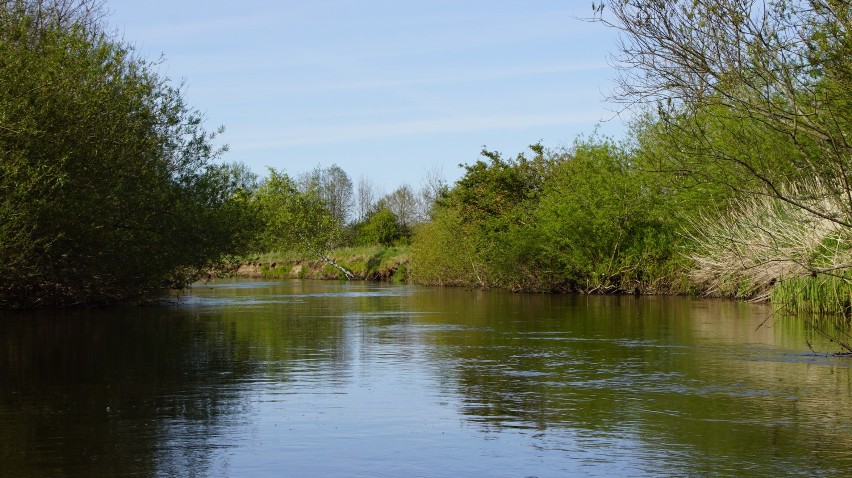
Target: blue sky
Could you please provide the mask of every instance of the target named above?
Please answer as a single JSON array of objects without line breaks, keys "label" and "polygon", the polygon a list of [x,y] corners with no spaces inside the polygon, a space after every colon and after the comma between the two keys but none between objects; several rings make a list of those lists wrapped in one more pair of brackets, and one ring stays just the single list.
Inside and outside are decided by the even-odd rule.
[{"label": "blue sky", "polygon": [[107,0],[110,25],[148,59],[164,56],[161,72],[177,82],[184,81],[189,104],[205,112],[209,129],[225,125],[222,141],[230,145],[226,160],[243,162],[262,175],[270,165],[294,175],[319,165],[339,164],[355,181],[365,175],[386,193],[404,182],[416,187],[428,170],[438,168],[449,182],[460,178],[458,164],[476,161],[483,146],[514,156],[539,140],[552,147],[570,144],[578,134],[591,134],[595,129],[620,138],[625,126],[604,99],[616,76],[606,59],[615,46],[615,33],[601,26],[576,19],[591,14],[591,1],[551,0],[327,0],[293,1]]}]

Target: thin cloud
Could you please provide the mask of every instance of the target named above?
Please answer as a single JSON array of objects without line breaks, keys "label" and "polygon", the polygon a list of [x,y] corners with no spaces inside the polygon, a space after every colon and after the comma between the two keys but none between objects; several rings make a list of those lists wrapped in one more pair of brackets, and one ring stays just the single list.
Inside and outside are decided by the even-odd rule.
[{"label": "thin cloud", "polygon": [[233,149],[248,150],[267,149],[294,146],[378,139],[446,133],[458,133],[503,130],[515,130],[546,126],[586,124],[594,123],[600,119],[600,114],[594,113],[572,114],[557,113],[551,114],[499,115],[488,115],[413,121],[376,123],[365,125],[306,128],[301,130],[289,130],[254,138],[238,139],[229,142]]},{"label": "thin cloud", "polygon": [[226,31],[232,34],[237,31],[245,31],[274,25],[273,19],[268,16],[256,15],[249,16],[225,17],[212,18],[203,20],[144,26],[134,30],[134,37],[150,40],[155,39],[157,43],[170,44],[176,40],[183,40],[189,37],[196,38],[203,37],[207,34]]},{"label": "thin cloud", "polygon": [[[502,69],[486,69],[447,73],[425,77],[373,78],[326,83],[266,84],[261,86],[251,85],[216,86],[196,89],[197,93],[216,95],[237,95],[244,98],[249,93],[256,95],[290,95],[314,92],[327,92],[383,89],[416,86],[445,85],[472,83],[487,81],[568,73],[577,73],[607,70],[611,67],[604,62],[573,65],[537,66]],[[264,69],[270,69],[267,64]]]},{"label": "thin cloud", "polygon": [[552,74],[582,72],[601,70],[611,68],[604,62],[581,65],[535,66],[524,68],[498,69],[486,69],[463,72],[454,72],[430,77],[416,78],[382,79],[362,81],[344,82],[304,86],[302,91],[330,91],[376,89],[423,85],[450,84],[458,84],[478,82],[491,80],[548,75]]}]

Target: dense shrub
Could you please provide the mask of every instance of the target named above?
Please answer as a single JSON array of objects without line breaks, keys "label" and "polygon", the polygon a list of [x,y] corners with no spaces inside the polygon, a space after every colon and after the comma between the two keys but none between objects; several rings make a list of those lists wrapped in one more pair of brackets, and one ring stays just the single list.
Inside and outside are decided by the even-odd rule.
[{"label": "dense shrub", "polygon": [[183,285],[220,262],[225,254],[239,252],[243,232],[254,227],[228,166],[212,166],[219,153],[213,146],[213,135],[203,129],[201,116],[186,105],[181,92],[156,73],[157,66],[135,57],[129,45],[108,38],[84,7],[93,2],[58,2],[53,11],[49,1],[6,1],[0,8],[0,268],[0,308],[101,303],[130,298],[159,287]]},{"label": "dense shrub", "polygon": [[664,190],[658,176],[646,173],[632,163],[634,155],[611,141],[592,139],[578,142],[568,150],[546,151],[536,144],[531,159],[522,155],[508,161],[495,153],[485,152],[487,159],[468,166],[466,174],[433,210],[432,221],[416,230],[413,251],[412,277],[419,282],[503,287],[515,290],[550,291],[576,290],[609,292],[642,289],[664,290],[673,286],[683,263],[677,251],[682,241],[678,233],[677,192]]},{"label": "dense shrub", "polygon": [[379,244],[387,247],[391,246],[396,242],[401,239],[402,235],[403,229],[396,215],[387,208],[382,208],[370,215],[361,228],[360,233],[360,239],[363,244]]}]

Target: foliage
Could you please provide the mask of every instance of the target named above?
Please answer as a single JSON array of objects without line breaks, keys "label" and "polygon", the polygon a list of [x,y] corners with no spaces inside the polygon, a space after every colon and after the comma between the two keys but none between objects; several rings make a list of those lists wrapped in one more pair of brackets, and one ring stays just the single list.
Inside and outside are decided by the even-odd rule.
[{"label": "foliage", "polygon": [[539,145],[533,145],[533,156],[529,159],[522,155],[508,161],[496,152],[482,152],[486,159],[466,167],[466,175],[438,203],[431,222],[420,227],[415,234],[412,276],[418,282],[506,287],[515,290],[553,291],[558,290],[607,291],[632,290],[637,286],[659,290],[674,285],[675,269],[682,267],[675,252],[680,243],[676,223],[670,220],[666,205],[674,210],[676,194],[664,195],[655,177],[640,170],[630,161],[634,156],[610,141],[592,139],[579,141],[569,150],[547,151]]},{"label": "foliage", "polygon": [[408,184],[403,184],[397,188],[391,193],[381,198],[376,205],[376,209],[388,209],[397,219],[404,232],[408,233],[411,229],[420,219],[420,204],[414,190]]},{"label": "foliage", "polygon": [[264,225],[260,229],[255,253],[274,252],[304,257],[308,254],[332,261],[327,251],[346,246],[375,246],[409,245],[413,227],[423,220],[425,199],[435,200],[447,189],[437,172],[431,173],[419,195],[409,185],[403,185],[377,200],[375,186],[363,176],[359,181],[356,201],[358,220],[346,223],[352,206],[352,186],[347,174],[337,165],[328,168],[318,167],[295,178],[274,170],[259,185],[255,184],[250,202],[262,212]]},{"label": "foliage", "polygon": [[785,313],[800,315],[824,315],[849,318],[852,313],[852,277],[823,276],[794,276],[779,281],[770,291],[771,301],[775,308]]},{"label": "foliage", "polygon": [[[803,0],[779,0],[767,2],[752,0],[664,0],[652,2],[611,0],[600,20],[622,32],[620,64],[623,74],[618,99],[633,104],[655,104],[658,112],[660,138],[670,143],[670,164],[682,174],[699,174],[703,180],[722,183],[735,189],[741,195],[769,195],[847,228],[852,225],[852,146],[847,138],[852,121],[852,72],[848,61],[851,51],[849,3],[845,1]],[[841,202],[840,213],[819,209],[820,203],[790,193],[793,189],[816,186]]]},{"label": "foliage", "polygon": [[[440,244],[447,249],[446,260],[452,267],[432,267],[446,283],[458,282],[483,287],[509,287],[515,289],[540,289],[536,262],[525,260],[526,246],[535,243],[522,238],[530,219],[529,214],[537,203],[549,165],[541,145],[533,145],[533,156],[530,160],[523,154],[506,160],[497,152],[482,150],[482,159],[471,165],[465,166],[466,173],[436,205],[432,213],[436,225],[456,229],[440,233],[443,242],[432,242],[420,231],[418,239],[425,242],[415,249],[427,257],[440,258],[442,251],[429,251]],[[418,256],[416,255],[411,276],[417,277],[420,273],[417,269]],[[521,285],[532,278],[535,285]],[[461,274],[454,278],[447,273]]]},{"label": "foliage", "polygon": [[[410,261],[410,248],[406,246],[387,247],[374,245],[370,246],[337,248],[327,251],[327,256],[333,261],[352,273],[355,278],[366,280],[404,280],[405,267]],[[267,253],[262,255],[259,262],[253,263],[254,267],[242,269],[242,274],[252,277],[259,275],[265,278],[340,279],[345,276],[341,271],[327,262],[314,256],[294,255],[291,250],[283,253]]]},{"label": "foliage", "polygon": [[511,171],[514,165],[505,161],[496,153],[488,153],[491,164],[481,160],[472,165],[465,166],[467,172],[432,210],[431,220],[415,228],[412,243],[413,261],[410,274],[414,281],[422,284],[437,285],[493,287],[499,285],[493,279],[485,262],[488,226],[485,222],[499,218],[496,210],[500,206],[493,204],[500,195],[492,185],[500,182],[493,179],[502,172]]},{"label": "foliage", "polygon": [[134,57],[132,47],[104,36],[95,14],[96,1],[6,1],[0,8],[0,228],[0,307],[21,307],[101,303],[130,298],[161,286],[181,286],[222,261],[223,254],[238,254],[244,250],[244,231],[253,229],[253,217],[233,173],[237,170],[212,163],[222,153],[213,146],[215,135],[203,130],[201,116],[186,104],[181,91],[157,74],[157,65]]},{"label": "foliage", "polygon": [[771,296],[797,310],[840,310],[833,297],[846,297],[852,258],[848,253],[852,214],[852,144],[847,140],[852,122],[852,49],[850,5],[848,1],[822,0],[705,0],[663,0],[651,2],[612,0],[596,6],[596,19],[622,32],[618,64],[623,75],[615,98],[632,106],[655,107],[656,114],[640,128],[639,143],[651,148],[643,153],[649,164],[684,183],[722,186],[712,194],[728,198],[718,203],[731,209],[724,212],[708,203],[702,216],[692,218],[689,229],[693,244],[694,278],[711,293],[761,299]]},{"label": "foliage", "polygon": [[653,182],[654,177],[632,168],[627,154],[613,143],[605,141],[597,143],[577,143],[555,167],[547,181],[539,204],[534,215],[542,259],[550,262],[558,276],[568,279],[585,291],[596,288],[632,290],[635,285],[667,279],[660,269],[675,258],[676,226],[667,220],[666,200]]},{"label": "foliage", "polygon": [[433,208],[438,201],[449,193],[449,187],[443,175],[442,169],[436,166],[426,171],[421,184],[420,194],[421,208],[421,220],[427,220]]},{"label": "foliage", "polygon": [[376,189],[373,183],[366,177],[363,176],[359,178],[356,194],[356,222],[363,222],[373,208],[376,196]]},{"label": "foliage", "polygon": [[412,262],[409,272],[411,279],[415,282],[426,285],[457,286],[474,285],[484,287],[497,285],[489,280],[486,266],[482,261],[482,254],[478,248],[477,237],[472,233],[475,226],[462,220],[456,209],[444,206],[434,209],[431,221],[418,225],[414,231],[412,243]]},{"label": "foliage", "polygon": [[[545,157],[542,145],[534,145],[530,147],[534,154],[533,159],[527,159],[523,153],[512,159],[504,159],[500,153],[484,150],[480,153],[486,160],[480,160],[472,165],[465,166],[465,174],[447,195],[446,204],[452,204],[458,207],[463,219],[472,222],[482,222],[484,227],[490,229],[499,229],[505,226],[503,218],[511,218],[516,215],[517,209],[536,201],[548,170],[549,162]],[[492,220],[500,224],[491,224]]]},{"label": "foliage", "polygon": [[[822,275],[830,275],[843,280],[842,272],[852,260],[852,237],[848,228],[772,197],[767,196],[760,198],[740,199],[734,202],[731,212],[721,217],[699,217],[691,237],[696,245],[692,255],[695,265],[692,276],[711,293],[749,298],[765,298],[769,296],[771,286],[800,277]],[[812,208],[827,211],[835,211],[842,208],[842,204],[816,190],[799,190],[786,192],[804,197],[816,197]]]},{"label": "foliage", "polygon": [[295,181],[286,174],[270,168],[269,173],[254,195],[254,201],[260,210],[264,221],[264,226],[261,231],[261,239],[262,249],[266,251],[299,251],[320,255],[340,244],[341,229],[339,221],[333,216],[319,190],[315,188],[309,188],[303,191],[299,190]]},{"label": "foliage", "polygon": [[379,244],[388,247],[392,245],[402,237],[402,227],[396,215],[387,208],[381,208],[370,216],[361,229],[362,242],[366,244]]},{"label": "foliage", "polygon": [[311,171],[301,176],[298,182],[298,188],[303,193],[317,196],[323,200],[327,209],[341,226],[345,225],[349,218],[353,203],[353,184],[347,173],[339,166],[334,164],[326,168],[318,166]]}]

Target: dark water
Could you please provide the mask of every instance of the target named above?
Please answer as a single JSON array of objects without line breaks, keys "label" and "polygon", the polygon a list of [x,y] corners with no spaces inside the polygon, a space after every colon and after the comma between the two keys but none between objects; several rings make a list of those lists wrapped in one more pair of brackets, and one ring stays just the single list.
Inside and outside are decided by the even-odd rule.
[{"label": "dark water", "polygon": [[728,302],[679,298],[549,296],[349,283],[288,281],[284,282],[226,282],[199,287],[164,307],[0,315],[0,476],[244,476],[487,477],[636,476],[848,476],[852,467],[852,360],[816,355],[808,350],[835,351],[792,320],[769,321],[770,327],[754,329],[769,312],[765,307]]}]

